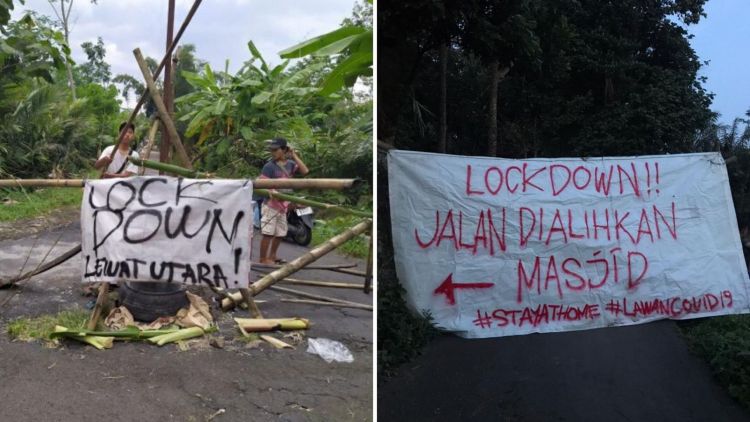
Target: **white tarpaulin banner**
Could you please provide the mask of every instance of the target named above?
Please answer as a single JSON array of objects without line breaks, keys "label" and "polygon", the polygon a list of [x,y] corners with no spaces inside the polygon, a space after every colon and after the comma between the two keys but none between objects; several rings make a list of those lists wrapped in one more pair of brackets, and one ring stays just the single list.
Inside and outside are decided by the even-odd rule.
[{"label": "white tarpaulin banner", "polygon": [[412,309],[430,312],[437,325],[466,337],[485,337],[574,330],[642,323],[664,318],[683,319],[748,312],[748,280],[725,164],[719,153],[585,159],[572,158],[514,160],[401,151],[390,151],[388,158],[391,217],[396,268]]},{"label": "white tarpaulin banner", "polygon": [[244,180],[200,180],[153,176],[87,181],[85,188],[81,216],[84,281],[150,281],[192,284],[208,283],[224,288],[247,287],[250,268],[250,245],[252,214],[252,182]]}]

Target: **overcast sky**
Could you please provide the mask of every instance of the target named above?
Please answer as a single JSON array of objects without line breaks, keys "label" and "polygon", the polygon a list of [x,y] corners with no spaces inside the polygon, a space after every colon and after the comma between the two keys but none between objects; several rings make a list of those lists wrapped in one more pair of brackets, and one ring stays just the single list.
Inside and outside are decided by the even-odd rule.
[{"label": "overcast sky", "polygon": [[[230,59],[230,71],[236,71],[250,56],[245,44],[252,39],[269,62],[279,64],[278,51],[311,37],[335,29],[343,19],[351,15],[355,0],[204,0],[183,37],[182,42],[196,44],[198,57],[208,61],[214,69],[223,70],[225,60]],[[696,26],[690,26],[689,31],[696,36],[690,42],[702,60],[709,60],[710,64],[702,69],[701,74],[708,77],[707,89],[716,94],[712,108],[721,114],[720,122],[730,123],[734,117],[741,117],[750,107],[750,79],[747,75],[750,62],[747,46],[750,36],[750,0],[709,0],[706,5],[707,16]],[[73,14],[75,22],[72,28],[71,40],[74,58],[78,64],[86,60],[80,44],[85,41],[95,41],[99,35],[105,42],[107,53],[106,60],[112,65],[112,74],[125,73],[141,78],[131,51],[138,46],[145,55],[160,59],[165,51],[167,0],[99,0],[98,5],[91,4],[89,0],[75,0]],[[18,18],[26,8],[54,17],[47,0],[27,0],[25,6],[18,5],[13,18]],[[175,33],[193,1],[193,0],[176,0]]]},{"label": "overcast sky", "polygon": [[[237,71],[244,61],[251,58],[246,42],[252,39],[268,63],[280,63],[278,52],[306,39],[336,29],[343,20],[351,15],[356,0],[203,0],[181,40],[181,44],[190,43],[196,45],[196,56],[209,62],[213,69],[223,70],[226,58],[230,60],[230,72]],[[97,5],[91,4],[90,0],[75,0],[73,6],[71,36],[72,55],[77,64],[87,60],[80,44],[86,41],[95,42],[100,35],[105,43],[107,54],[105,59],[111,66],[112,74],[127,73],[141,80],[141,75],[132,53],[133,49],[140,48],[144,55],[154,57],[158,62],[162,58],[166,48],[167,0],[99,0]],[[28,9],[55,18],[48,0],[27,0],[25,5],[17,4],[13,16],[16,20]],[[192,0],[176,0],[174,32],[176,33],[193,2]]]},{"label": "overcast sky", "polygon": [[697,25],[689,27],[689,32],[696,36],[690,41],[701,60],[709,60],[710,64],[702,69],[701,74],[708,77],[706,88],[716,94],[712,109],[721,113],[720,122],[731,123],[735,117],[746,117],[745,113],[750,107],[750,52],[748,48],[750,37],[750,0],[709,0],[705,7],[706,17]]}]

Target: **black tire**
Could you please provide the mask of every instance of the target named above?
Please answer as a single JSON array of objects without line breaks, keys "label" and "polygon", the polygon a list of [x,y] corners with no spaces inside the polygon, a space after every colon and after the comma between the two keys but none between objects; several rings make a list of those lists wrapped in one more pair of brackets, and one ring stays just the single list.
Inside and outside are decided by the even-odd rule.
[{"label": "black tire", "polygon": [[119,290],[119,298],[120,304],[126,307],[131,313],[135,319],[144,322],[151,322],[162,316],[172,316],[176,314],[179,309],[188,305],[188,301],[185,292],[184,286],[180,284],[166,283],[139,282],[137,283],[122,283]]},{"label": "black tire", "polygon": [[312,233],[311,228],[303,224],[301,229],[294,234],[293,239],[298,245],[304,246],[308,246],[311,242],[312,238]]}]

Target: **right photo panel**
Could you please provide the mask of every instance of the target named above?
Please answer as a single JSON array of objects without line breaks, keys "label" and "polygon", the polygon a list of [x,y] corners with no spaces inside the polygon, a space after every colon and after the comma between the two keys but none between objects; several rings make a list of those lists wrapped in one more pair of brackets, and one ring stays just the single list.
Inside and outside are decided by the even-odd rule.
[{"label": "right photo panel", "polygon": [[377,188],[378,192],[377,413],[378,421],[750,421],[750,274],[750,84],[747,79],[750,2],[701,0],[548,1],[532,0],[407,1],[377,2]]}]

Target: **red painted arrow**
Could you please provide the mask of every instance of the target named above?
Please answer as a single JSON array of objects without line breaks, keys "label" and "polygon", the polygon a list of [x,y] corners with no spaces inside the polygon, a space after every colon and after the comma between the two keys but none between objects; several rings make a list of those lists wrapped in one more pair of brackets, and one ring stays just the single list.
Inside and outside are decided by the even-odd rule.
[{"label": "red painted arrow", "polygon": [[455,297],[454,290],[459,288],[470,289],[475,289],[490,288],[494,286],[494,283],[479,282],[477,283],[453,283],[452,277],[452,273],[447,276],[447,277],[434,291],[434,295],[445,294],[448,302],[451,306],[455,304]]}]

